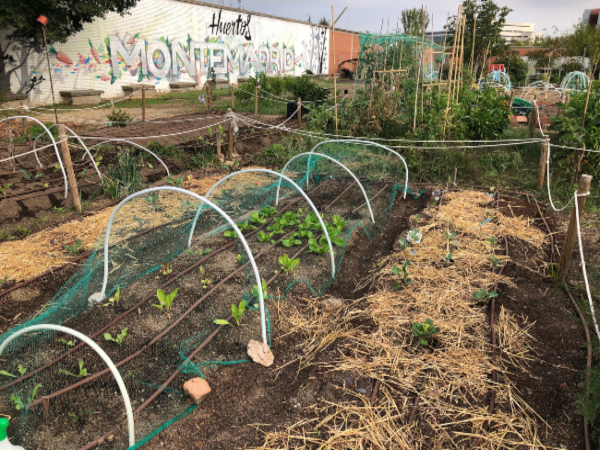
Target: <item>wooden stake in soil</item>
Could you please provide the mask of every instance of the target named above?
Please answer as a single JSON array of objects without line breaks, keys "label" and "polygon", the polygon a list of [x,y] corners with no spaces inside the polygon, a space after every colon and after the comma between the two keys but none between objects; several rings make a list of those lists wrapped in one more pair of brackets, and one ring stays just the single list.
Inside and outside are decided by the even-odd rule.
[{"label": "wooden stake in soil", "polygon": [[145,122],[145,115],[146,117],[145,110],[145,104],[146,98],[145,87],[142,87],[142,122]]},{"label": "wooden stake in soil", "polygon": [[[22,135],[25,135],[27,130],[27,118],[23,117],[24,118],[21,118],[22,131]],[[26,102],[20,102],[21,107],[22,105],[22,109],[24,112],[25,103]]]},{"label": "wooden stake in soil", "polygon": [[234,89],[233,85],[230,85],[231,97],[231,109],[235,108],[234,107],[235,96],[234,95]]},{"label": "wooden stake in soil", "polygon": [[535,137],[535,125],[537,121],[537,107],[536,100],[532,100],[533,105],[532,106],[530,114],[530,124],[529,122],[530,130],[530,137],[533,138]]},{"label": "wooden stake in soil", "polygon": [[257,115],[258,113],[258,85],[256,80],[255,80],[254,99],[255,106],[254,110],[254,114]]},{"label": "wooden stake in soil", "polygon": [[220,162],[224,162],[224,160],[221,148],[221,134],[220,129],[216,128],[218,129],[215,131],[216,145],[216,151],[217,157]]},{"label": "wooden stake in soil", "polygon": [[70,190],[73,197],[73,202],[78,212],[82,212],[82,210],[77,183],[72,163],[66,132],[63,124],[59,124],[58,127],[63,163],[65,166]]},{"label": "wooden stake in soil", "polygon": [[[232,161],[233,148],[233,119],[230,119],[228,123],[228,142],[227,159],[228,161]],[[227,113],[228,115],[232,115],[232,110],[228,109]]]},{"label": "wooden stake in soil", "polygon": [[[558,275],[560,279],[564,281],[568,272],[570,261],[578,231],[577,232],[576,213],[575,208],[573,208],[567,232],[560,255]],[[588,194],[593,176],[584,174],[580,178],[577,195]],[[576,197],[580,216],[583,214],[587,196]]]},{"label": "wooden stake in soil", "polygon": [[302,104],[300,96],[297,101],[297,112],[298,128],[301,128],[302,124],[301,114],[301,110]]},{"label": "wooden stake in soil", "polygon": [[542,145],[540,160],[538,178],[538,188],[542,190],[544,181],[546,169],[547,160],[547,156],[549,151],[550,141],[550,137],[545,135]]},{"label": "wooden stake in soil", "polygon": [[[8,126],[7,130],[9,143],[8,144],[8,152],[10,157],[13,158],[14,154],[13,143],[13,136],[12,129],[11,120],[8,120]],[[15,172],[15,166],[14,159],[11,159],[11,165],[13,169],[13,172]]]}]

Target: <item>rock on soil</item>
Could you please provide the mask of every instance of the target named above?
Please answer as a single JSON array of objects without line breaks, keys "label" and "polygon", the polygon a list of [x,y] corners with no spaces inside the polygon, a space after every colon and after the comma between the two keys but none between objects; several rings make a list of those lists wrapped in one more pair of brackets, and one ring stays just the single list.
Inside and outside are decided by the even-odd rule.
[{"label": "rock on soil", "polygon": [[326,298],[328,299],[324,299],[321,303],[322,308],[324,312],[333,312],[342,308],[343,308],[344,304],[343,304],[342,300],[341,300],[337,298]]},{"label": "rock on soil", "polygon": [[247,352],[250,357],[253,361],[266,367],[272,366],[274,360],[273,354],[267,344],[253,340],[250,340],[247,347]]},{"label": "rock on soil", "polygon": [[207,381],[199,377],[191,379],[184,383],[183,388],[186,395],[188,395],[194,404],[199,404],[205,395],[211,392],[211,389]]}]

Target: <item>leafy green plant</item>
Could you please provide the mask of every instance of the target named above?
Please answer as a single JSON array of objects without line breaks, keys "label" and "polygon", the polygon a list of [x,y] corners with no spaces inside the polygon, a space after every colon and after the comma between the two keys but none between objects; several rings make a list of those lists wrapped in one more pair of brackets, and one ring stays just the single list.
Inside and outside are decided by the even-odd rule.
[{"label": "leafy green plant", "polygon": [[406,260],[401,268],[396,266],[391,269],[392,273],[400,278],[400,282],[394,282],[393,287],[394,289],[399,290],[404,288],[411,284],[412,284],[413,280],[408,277],[407,267],[410,265],[410,260]]},{"label": "leafy green plant", "polygon": [[227,237],[234,238],[234,239],[238,238],[237,232],[233,230],[228,230],[224,232],[224,236]]},{"label": "leafy green plant", "polygon": [[492,266],[492,268],[497,268],[502,266],[502,261],[498,258],[494,257],[496,256],[492,254],[491,256],[490,254],[489,260]]},{"label": "leafy green plant", "polygon": [[20,171],[24,176],[26,180],[31,180],[33,176],[33,174],[23,169],[20,170]]},{"label": "leafy green plant", "polygon": [[119,304],[120,296],[120,288],[118,285],[114,295],[107,300],[109,301],[102,306],[105,306],[113,305],[115,306]]},{"label": "leafy green plant", "polygon": [[297,239],[298,233],[294,232],[286,238],[281,241],[281,244],[285,247],[290,247],[300,245],[302,244],[301,240]]},{"label": "leafy green plant", "polygon": [[236,224],[242,233],[244,233],[248,231],[250,231],[256,228],[257,227],[255,227],[248,222],[250,221],[247,221],[239,223]]},{"label": "leafy green plant", "polygon": [[281,268],[286,274],[292,274],[296,266],[299,264],[300,260],[299,258],[293,259],[289,258],[288,254],[287,253],[282,256],[278,258]]},{"label": "leafy green plant", "polygon": [[24,226],[18,225],[16,231],[16,235],[17,235],[21,237],[25,237],[31,234],[31,230]]},{"label": "leafy green plant", "polygon": [[8,275],[5,275],[4,278],[0,278],[0,286],[6,284],[8,280]]},{"label": "leafy green plant", "polygon": [[115,165],[109,169],[105,182],[103,186],[105,193],[114,200],[125,197],[138,191],[143,187],[143,180],[138,167],[138,160],[130,151],[123,151],[120,155]]},{"label": "leafy green plant", "polygon": [[408,234],[407,241],[412,244],[415,244],[420,243],[423,235],[422,231],[418,229],[411,229]]},{"label": "leafy green plant", "polygon": [[419,343],[424,347],[428,347],[428,338],[435,334],[439,334],[439,329],[433,325],[433,321],[430,319],[426,319],[425,323],[416,322],[412,324],[412,333],[419,338]]},{"label": "leafy green plant", "polygon": [[70,412],[69,415],[70,418],[73,423],[77,423],[79,420],[79,418],[77,414]]},{"label": "leafy green plant", "polygon": [[487,303],[490,299],[498,296],[498,292],[491,290],[493,291],[488,292],[485,288],[482,288],[482,289],[473,293],[473,298],[478,300],[483,303]]},{"label": "leafy green plant", "polygon": [[266,218],[273,216],[277,211],[275,207],[269,206],[268,207],[264,207],[259,210],[259,213],[261,217]]},{"label": "leafy green plant", "polygon": [[160,208],[158,204],[159,200],[159,193],[154,193],[156,194],[150,194],[146,197],[144,199],[147,204],[151,206],[154,212],[158,212]]},{"label": "leafy green plant", "polygon": [[453,254],[451,251],[450,253],[444,256],[443,257],[443,261],[449,264],[453,262]]},{"label": "leafy green plant", "polygon": [[115,127],[125,127],[133,120],[133,116],[129,115],[126,111],[122,111],[120,107],[118,110],[113,109],[110,113],[106,115],[106,116],[110,123],[110,126]]},{"label": "leafy green plant", "polygon": [[256,212],[252,212],[251,215],[251,219],[250,217],[251,222],[256,224],[259,225],[266,223],[266,218],[260,215],[260,213]]},{"label": "leafy green plant", "polygon": [[0,191],[3,195],[4,197],[4,199],[6,199],[6,195],[8,191],[12,186],[12,183],[7,183],[7,184],[0,186]]},{"label": "leafy green plant", "polygon": [[164,311],[170,311],[171,306],[177,294],[178,290],[177,288],[170,293],[171,294],[167,294],[161,289],[157,289],[157,297],[159,301],[159,305],[152,305]]},{"label": "leafy green plant", "polygon": [[191,255],[196,255],[200,257],[201,257],[208,254],[213,250],[211,249],[204,249],[197,251],[199,252],[194,252],[194,251],[190,249],[186,249],[185,252]]},{"label": "leafy green plant", "polygon": [[105,341],[112,341],[118,344],[119,345],[121,345],[128,333],[128,328],[126,327],[124,328],[123,328],[119,334],[114,337],[109,333],[108,332],[104,333],[104,337]]},{"label": "leafy green plant", "polygon": [[79,372],[76,374],[70,372],[66,370],[62,369],[59,370],[59,374],[62,374],[70,376],[77,378],[82,378],[88,376],[88,372],[87,368],[84,367],[84,363],[83,359],[78,359],[78,366]]},{"label": "leafy green plant", "polygon": [[179,188],[181,188],[183,185],[183,178],[180,177],[175,180],[173,177],[170,176],[166,178],[166,181],[170,184]]},{"label": "leafy green plant", "polygon": [[[239,328],[243,314],[246,308],[246,302],[242,299],[238,305],[234,304],[231,305],[232,316],[236,322],[236,323]],[[231,325],[231,323],[224,319],[216,319],[213,323],[220,325]]]},{"label": "leafy green plant", "polygon": [[[262,289],[263,297],[264,299],[267,295],[267,285],[265,280],[262,280]],[[259,294],[258,286],[254,285],[252,289],[253,296],[258,300]]]},{"label": "leafy green plant", "polygon": [[241,254],[237,254],[236,259],[236,260],[238,264],[242,264],[243,259],[242,258]]},{"label": "leafy green plant", "polygon": [[171,262],[163,262],[161,265],[161,271],[164,276],[170,275],[173,271],[171,266]]},{"label": "leafy green plant", "polygon": [[35,179],[40,179],[44,177],[46,175],[43,173],[38,173],[35,175]]},{"label": "leafy green plant", "polygon": [[325,236],[323,234],[318,241],[314,238],[309,238],[309,248],[308,252],[320,255],[321,254],[329,253],[330,250]]},{"label": "leafy green plant", "polygon": [[[25,405],[22,398],[19,396],[15,394],[11,394],[10,399],[14,406],[17,411],[19,411],[25,407]],[[38,384],[33,388],[31,396],[26,400],[28,404],[34,401],[37,395],[38,390],[42,387],[42,384]]]},{"label": "leafy green plant", "polygon": [[60,338],[58,342],[63,344],[70,348],[74,347],[75,346],[75,342],[72,340],[67,340],[63,338]]},{"label": "leafy green plant", "polygon": [[270,233],[268,234],[261,230],[261,231],[258,232],[257,237],[260,243],[268,242],[273,243],[276,241],[273,239],[272,238],[274,233]]},{"label": "leafy green plant", "polygon": [[82,249],[82,241],[83,240],[79,239],[72,245],[68,245],[64,246],[65,251],[69,251],[75,254],[79,254]]}]

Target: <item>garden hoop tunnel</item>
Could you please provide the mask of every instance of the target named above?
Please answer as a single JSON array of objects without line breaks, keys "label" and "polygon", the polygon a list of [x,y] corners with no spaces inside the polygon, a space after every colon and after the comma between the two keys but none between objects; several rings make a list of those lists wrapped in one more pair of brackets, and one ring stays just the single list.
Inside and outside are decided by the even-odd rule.
[{"label": "garden hoop tunnel", "polygon": [[26,333],[43,330],[52,330],[68,334],[84,342],[94,350],[107,365],[114,377],[123,398],[125,406],[128,425],[129,447],[135,445],[135,434],[133,413],[129,395],[119,371],[110,358],[102,349],[100,346],[87,336],[73,329],[59,325],[49,324],[40,324],[26,327],[7,337],[5,341],[0,346],[0,356],[10,342],[16,338]]},{"label": "garden hoop tunnel", "polygon": [[108,281],[109,267],[109,258],[108,260],[110,230],[116,214],[123,205],[134,198],[153,192],[160,191],[171,191],[181,193],[195,198],[206,204],[213,209],[227,221],[239,237],[242,244],[246,252],[254,273],[258,293],[260,309],[261,330],[263,343],[268,344],[266,327],[266,323],[263,292],[260,286],[262,286],[260,275],[255,260],[248,244],[246,240],[234,221],[221,209],[216,205],[205,198],[191,191],[176,187],[170,186],[158,186],[160,187],[149,188],[132,194],[120,202],[115,208],[111,214],[107,224],[104,243],[104,252],[103,257],[104,265],[103,282],[101,291],[93,294],[89,298],[89,303],[94,304],[98,303],[104,299]]},{"label": "garden hoop tunnel", "polygon": [[170,174],[169,170],[166,164],[153,152],[147,148],[141,145],[131,141],[122,139],[111,139],[99,143],[89,147],[90,150],[104,144],[108,143],[112,143],[123,142],[129,145],[136,147],[149,153],[156,158],[165,169],[168,177]]},{"label": "garden hoop tunnel", "polygon": [[[341,166],[344,170],[348,172],[355,181],[361,190],[363,194],[373,223],[375,223],[374,217],[368,197],[365,190],[363,186],[353,172],[349,169],[342,163],[338,161],[332,157],[318,153],[306,152],[298,154],[293,157],[286,163],[281,172],[283,174],[287,168],[290,163],[295,159],[304,156],[308,156],[309,158],[313,155],[325,158]],[[278,185],[275,204],[278,205],[279,200],[279,196],[281,184],[281,180],[280,178]]]},{"label": "garden hoop tunnel", "polygon": [[12,116],[4,119],[0,119],[0,123],[7,120],[22,118],[35,121],[37,123],[43,128],[49,136],[55,149],[56,155],[63,174],[64,182],[65,186],[64,191],[64,198],[67,198],[68,194],[68,182],[66,173],[61,159],[59,150],[58,149],[57,144],[54,138],[49,130],[42,122],[35,118],[30,116]]},{"label": "garden hoop tunnel", "polygon": [[[268,169],[246,169],[232,173],[222,178],[213,185],[205,195],[207,199],[214,189],[218,187],[224,181],[234,176],[244,173],[252,173],[254,172],[271,174],[279,177],[279,182],[282,179],[288,182],[303,196],[315,213],[324,232],[330,250],[332,271],[332,278],[335,278],[335,261],[333,249],[329,234],[317,208],[304,191],[294,181],[282,174]],[[194,218],[188,242],[188,247],[191,246],[192,239],[196,224],[201,213],[202,203],[198,209]]]},{"label": "garden hoop tunnel", "polygon": [[[77,139],[82,146],[89,157],[100,179],[102,180],[102,176],[98,168],[96,163],[84,141],[70,128],[65,125],[63,125],[66,131],[70,133],[73,137]],[[44,135],[44,132],[35,138],[33,145],[34,154],[39,166],[43,167],[38,157],[36,149],[38,139]],[[57,126],[57,124],[54,124],[47,128],[49,130]],[[85,153],[82,159],[82,161],[85,157]],[[64,136],[67,138],[70,136]]]},{"label": "garden hoop tunnel", "polygon": [[[375,146],[383,149],[399,157],[402,161],[404,165],[406,171],[404,192],[403,198],[406,199],[407,192],[408,188],[408,168],[405,160],[400,154],[386,146],[371,141],[365,140],[343,139],[337,139],[333,140],[329,140],[321,142],[315,145],[311,151],[311,153],[315,152],[316,148],[323,144],[332,143],[357,144],[365,144]],[[310,156],[307,165],[307,186],[308,184],[308,176],[309,170]]]}]

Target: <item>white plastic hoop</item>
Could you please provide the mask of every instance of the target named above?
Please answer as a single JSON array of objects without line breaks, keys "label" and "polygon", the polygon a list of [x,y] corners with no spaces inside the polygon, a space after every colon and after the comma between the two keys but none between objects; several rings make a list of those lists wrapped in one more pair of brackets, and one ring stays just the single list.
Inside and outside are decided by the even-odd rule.
[{"label": "white plastic hoop", "polygon": [[149,153],[156,158],[165,169],[168,177],[170,174],[169,170],[165,163],[153,152],[147,148],[141,145],[131,141],[127,140],[120,140],[116,141],[111,139],[94,145],[89,148],[90,150],[101,145],[108,143],[113,143],[115,146],[119,142],[123,142],[129,145],[136,147]]},{"label": "white plastic hoop", "polygon": [[103,282],[101,292],[95,293],[89,299],[91,303],[98,303],[104,299],[108,280],[108,261],[110,230],[116,214],[125,203],[134,198],[140,196],[153,192],[162,190],[178,192],[195,198],[206,204],[213,209],[225,219],[237,234],[247,254],[250,263],[254,272],[259,299],[261,322],[261,328],[263,343],[267,344],[267,337],[264,304],[264,300],[261,280],[257,266],[249,246],[243,235],[233,220],[223,211],[216,205],[205,198],[191,191],[172,186],[158,186],[160,187],[149,188],[132,194],[120,202],[112,212],[107,225],[105,236],[103,261],[104,259],[104,267]]},{"label": "white plastic hoop", "polygon": [[[76,138],[82,146],[89,157],[100,179],[102,180],[102,176],[88,148],[81,138],[71,129],[65,125],[64,126],[65,130],[71,133],[72,137]],[[42,165],[38,157],[36,149],[37,142],[40,137],[43,136],[43,133],[35,138],[33,145],[34,154],[39,166],[42,167]],[[51,129],[58,126],[54,124],[47,129]],[[85,157],[85,154],[82,158],[82,161]],[[68,138],[70,136],[64,136]]]},{"label": "white plastic hoop", "polygon": [[91,339],[78,331],[63,326],[50,324],[41,324],[29,326],[17,331],[13,334],[7,337],[5,341],[0,346],[0,356],[11,341],[20,336],[26,333],[38,330],[52,330],[62,332],[68,334],[77,338],[91,347],[102,359],[106,364],[112,373],[118,385],[125,404],[128,425],[129,437],[129,447],[135,445],[135,434],[133,413],[129,396],[122,378],[117,368],[108,355],[104,352],[102,348]]},{"label": "white plastic hoop", "polygon": [[68,182],[67,177],[60,155],[57,145],[56,141],[55,141],[53,136],[47,127],[41,122],[37,119],[33,117],[27,116],[12,116],[4,119],[0,119],[0,123],[4,121],[14,119],[23,118],[34,121],[44,128],[44,129],[49,136],[55,149],[56,155],[63,174],[64,182],[65,186],[64,193],[64,198],[67,198],[68,194]]},{"label": "white plastic hoop", "polygon": [[[255,172],[266,173],[278,176],[291,184],[304,198],[310,205],[317,217],[325,234],[330,251],[331,258],[332,278],[335,277],[335,261],[332,243],[331,243],[329,234],[325,225],[315,205],[301,188],[291,179],[277,172],[266,169],[246,169],[232,173],[222,178],[213,185],[205,195],[207,199],[214,189],[224,181],[232,177],[242,173]],[[194,218],[188,242],[188,247],[191,246],[192,237],[203,205],[201,204],[198,209]]]},{"label": "white plastic hoop", "polygon": [[[302,156],[306,156],[317,155],[321,157],[325,158],[339,165],[350,174],[350,176],[354,179],[364,195],[367,206],[373,223],[375,223],[374,217],[368,197],[364,188],[358,179],[351,170],[347,168],[344,164],[327,155],[320,154],[318,153],[306,152],[298,154],[293,157],[286,163],[281,172],[283,174],[287,168],[290,163],[295,159]],[[278,205],[280,189],[281,185],[281,180],[280,178],[278,185],[275,204]]]},{"label": "white plastic hoop", "polygon": [[[371,141],[365,140],[356,140],[338,139],[321,142],[315,145],[311,151],[312,154],[317,147],[323,144],[330,143],[338,143],[361,144],[366,144],[375,146],[386,150],[389,152],[394,154],[399,157],[402,161],[405,167],[406,173],[404,194],[403,198],[406,199],[406,196],[408,188],[408,168],[405,160],[400,154],[386,146]],[[310,156],[307,165],[307,184],[308,182],[309,166],[310,160]]]}]

